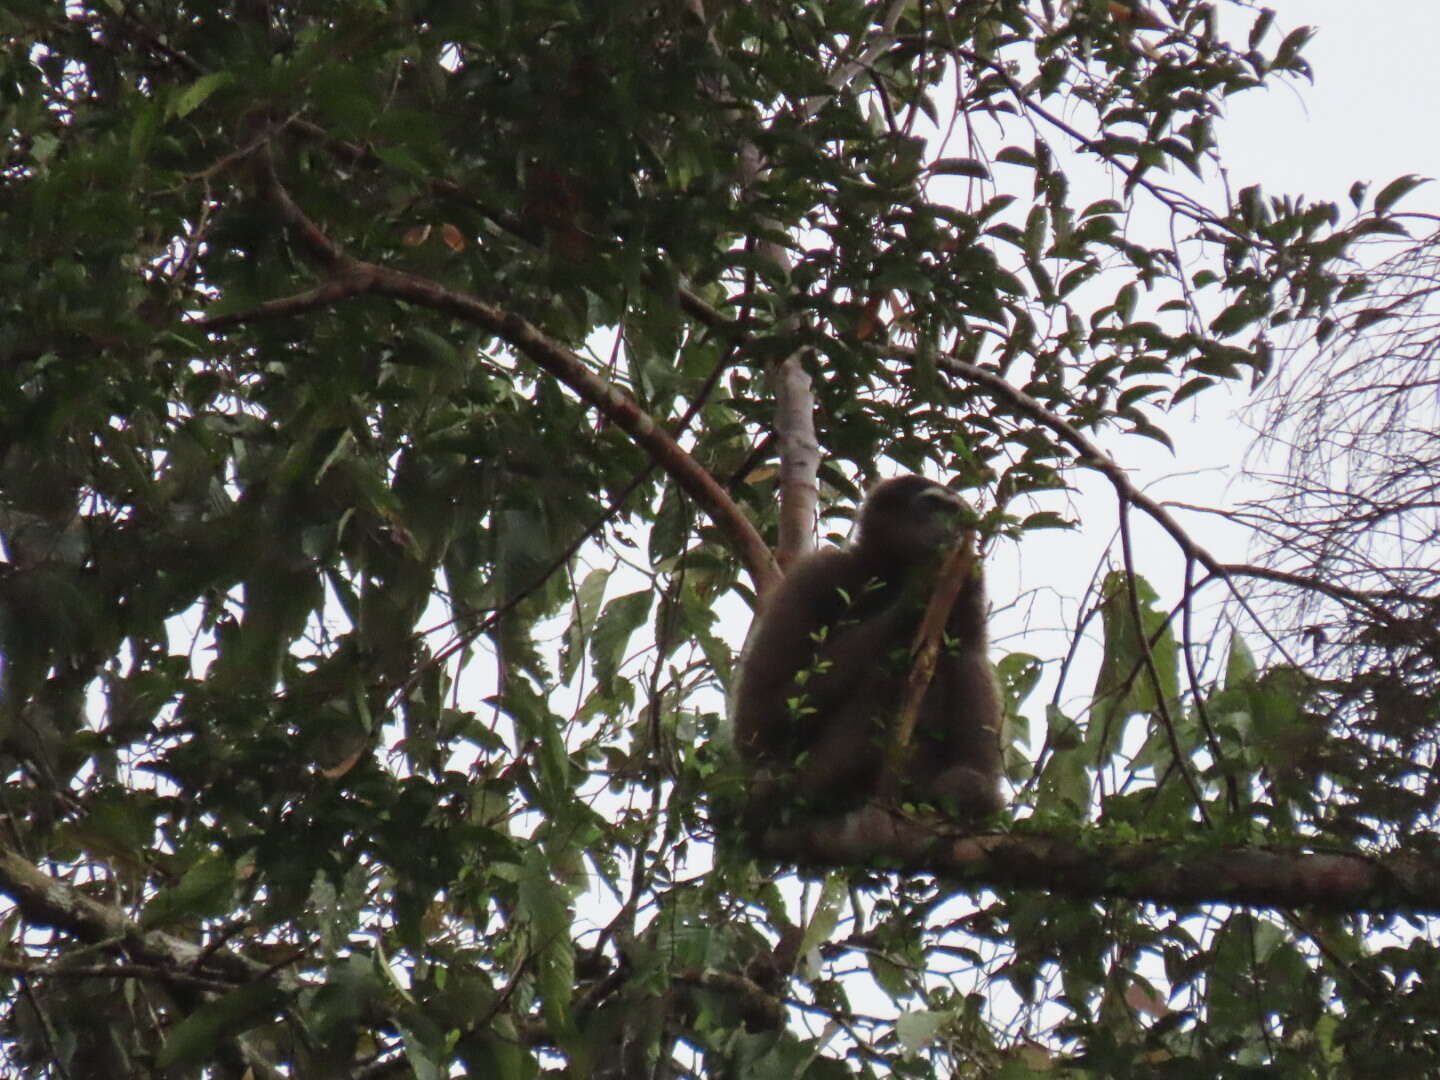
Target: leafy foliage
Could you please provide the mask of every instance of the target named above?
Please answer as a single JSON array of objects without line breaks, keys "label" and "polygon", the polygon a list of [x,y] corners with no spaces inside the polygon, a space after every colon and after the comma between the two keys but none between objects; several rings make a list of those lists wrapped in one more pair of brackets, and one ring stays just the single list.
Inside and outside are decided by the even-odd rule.
[{"label": "leafy foliage", "polygon": [[[1220,109],[1267,78],[1306,75],[1303,29],[1278,39],[1261,12],[1243,45],[1224,40],[1212,4],[1170,0],[1158,30],[1114,2],[462,3],[432,0],[12,2],[0,14],[0,227],[9,255],[0,270],[0,767],[5,777],[4,1053],[17,1072],[56,1076],[422,1075],[733,1076],[1234,1075],[1271,1066],[1309,1077],[1424,1071],[1440,1054],[1424,985],[1437,964],[1426,938],[1383,916],[1386,946],[1368,947],[1365,917],[1306,918],[1221,907],[1175,910],[1008,887],[963,896],[929,878],[851,867],[806,885],[755,859],[723,826],[725,794],[743,786],[724,750],[722,709],[744,613],[764,574],[736,538],[777,539],[782,470],[797,433],[776,420],[774,374],[792,357],[810,375],[824,505],[845,504],[878,472],[925,470],[989,492],[987,527],[1005,537],[1068,524],[1046,497],[1095,461],[1086,434],[1130,431],[1165,443],[1164,410],[1219,382],[1265,378],[1275,333],[1364,293],[1347,253],[1357,240],[1402,229],[1394,209],[1417,181],[1396,179],[1342,224],[1338,207],[1245,191],[1215,210],[1173,185],[1208,173]],[[1156,593],[1128,566],[1103,586],[1104,660],[1093,709],[1076,719],[1053,708],[1038,769],[1015,747],[1018,825],[1091,844],[1166,839],[1197,848],[1374,843],[1382,820],[1433,811],[1430,788],[1370,788],[1335,755],[1322,674],[1258,665],[1238,639],[1222,674],[1195,672]],[[1042,661],[1019,652],[999,662],[1017,733]],[[1170,214],[1194,249],[1151,244],[1131,215],[1142,205]]]}]

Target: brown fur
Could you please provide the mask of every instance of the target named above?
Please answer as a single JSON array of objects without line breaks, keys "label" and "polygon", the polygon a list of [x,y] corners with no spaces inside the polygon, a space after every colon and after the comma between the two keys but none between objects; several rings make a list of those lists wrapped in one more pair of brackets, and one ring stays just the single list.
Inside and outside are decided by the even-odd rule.
[{"label": "brown fur", "polygon": [[839,813],[877,797],[924,801],[966,817],[990,813],[1001,807],[1000,698],[987,657],[985,594],[979,563],[959,593],[947,623],[947,641],[920,707],[910,752],[899,777],[899,790],[885,779],[884,765],[911,662],[910,649],[939,561],[957,534],[962,500],[946,488],[917,476],[904,476],[877,485],[861,509],[858,540],[851,548],[820,551],[798,562],[758,617],[742,661],[733,703],[737,748],[753,771],[747,819],[759,827],[786,805],[811,813]]}]

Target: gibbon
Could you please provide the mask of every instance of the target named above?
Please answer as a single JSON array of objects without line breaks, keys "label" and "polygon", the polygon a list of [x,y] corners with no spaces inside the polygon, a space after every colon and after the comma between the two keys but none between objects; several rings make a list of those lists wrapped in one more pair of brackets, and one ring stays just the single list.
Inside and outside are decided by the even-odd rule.
[{"label": "gibbon", "polygon": [[894,777],[887,777],[886,764],[912,661],[911,647],[941,561],[956,539],[968,507],[958,494],[921,476],[909,475],[888,480],[875,487],[860,510],[858,536],[853,546],[816,552],[798,562],[758,616],[739,668],[732,706],[737,749],[751,771],[746,821],[753,829],[788,807],[809,814],[839,814],[875,798],[925,802],[964,818],[992,813],[1001,807],[1000,695],[987,657],[986,602],[979,562],[961,588],[947,620],[946,639],[918,713],[908,755]]}]

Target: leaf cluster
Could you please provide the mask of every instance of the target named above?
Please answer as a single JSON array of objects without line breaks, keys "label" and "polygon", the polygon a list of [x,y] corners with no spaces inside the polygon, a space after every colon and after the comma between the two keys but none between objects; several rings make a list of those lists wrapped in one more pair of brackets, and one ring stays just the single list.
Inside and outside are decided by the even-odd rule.
[{"label": "leaf cluster", "polygon": [[[1026,1075],[1056,1067],[1125,1076],[1164,1053],[1180,1075],[1294,1059],[1298,1075],[1345,1075],[1350,1060],[1421,1061],[1434,1035],[1418,1003],[1379,1037],[1363,1024],[1382,985],[1434,969],[1420,945],[1347,961],[1355,927],[1277,940],[1257,917],[1234,912],[1205,934],[1126,905],[1004,894],[949,914],[945,889],[867,868],[829,877],[803,902],[713,830],[710,794],[735,781],[720,720],[746,600],[736,536],[776,537],[786,431],[775,420],[776,366],[794,357],[810,375],[823,507],[849,502],[877,471],[927,470],[994,493],[986,526],[1011,536],[1066,522],[1044,495],[1066,487],[1091,432],[1130,432],[1165,442],[1164,411],[1215,382],[1265,376],[1272,333],[1366,287],[1346,260],[1350,244],[1396,226],[1397,180],[1342,224],[1333,205],[1245,193],[1212,210],[1160,176],[1208,174],[1220,111],[1268,78],[1307,74],[1299,31],[1272,44],[1264,12],[1243,45],[1221,39],[1210,3],[1172,0],[1170,29],[1148,46],[1112,4],[1035,2],[457,3],[452,0],[13,2],[0,15],[0,457],[0,775],[4,778],[2,1059],[25,1075],[536,1075],[561,1063],[575,1076]],[[1238,832],[1255,790],[1269,791],[1254,834],[1291,839],[1319,818],[1326,790],[1294,750],[1318,690],[1233,659],[1222,686],[1181,701],[1176,641],[1134,574],[1106,585],[1106,660],[1088,723],[1054,719],[1031,799],[1038,823],[1179,833],[1204,812]],[[1153,725],[1139,759],[1156,781],[1145,795],[1089,787],[1137,714]],[[1146,1027],[1135,994],[1156,961],[1198,1003]],[[1041,662],[1020,653],[1001,664],[1016,724]],[[1151,240],[1132,218],[1140,204],[1170,214],[1189,249]],[[860,957],[883,1003],[873,1016],[849,975]],[[957,374],[972,369],[1013,386],[1019,398]]]}]

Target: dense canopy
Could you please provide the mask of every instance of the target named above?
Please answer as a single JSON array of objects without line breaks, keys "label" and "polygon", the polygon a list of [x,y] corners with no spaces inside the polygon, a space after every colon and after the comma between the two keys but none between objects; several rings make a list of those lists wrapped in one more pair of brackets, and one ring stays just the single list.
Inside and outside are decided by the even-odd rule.
[{"label": "dense canopy", "polygon": [[[1364,241],[1405,235],[1412,176],[1354,191],[1347,206],[1215,184],[1220,118],[1266,82],[1305,79],[1308,31],[1231,0],[825,0],[531,0],[478,4],[439,0],[9,0],[0,14],[0,881],[3,1069],[33,1076],[647,1077],[1424,1075],[1440,1062],[1434,847],[1437,662],[1433,570],[1406,530],[1434,493],[1385,483],[1407,467],[1405,435],[1393,428],[1372,498],[1283,504],[1322,483],[1308,465],[1251,516],[1256,565],[1222,565],[1105,448],[1168,445],[1172,408],[1219,384],[1274,387],[1279,427],[1316,393],[1284,379],[1278,357],[1336,363],[1379,320],[1423,308],[1432,287],[1367,291],[1422,256],[1367,273]],[[1045,656],[1011,638],[993,654],[1007,703],[1008,810],[976,832],[912,806],[871,806],[845,819],[743,836],[732,821],[747,780],[729,747],[724,701],[750,612],[817,537],[841,539],[864,487],[905,471],[948,480],[978,507],[985,550],[1018,549],[1038,530],[1118,531],[1115,554],[1089,588],[1058,566],[1076,648]],[[1115,495],[1081,514],[1068,495],[1090,473]],[[1128,524],[1158,520],[1173,547],[1137,552]],[[1327,464],[1370,447],[1365,425]],[[1418,364],[1389,384],[1423,389]]]}]

